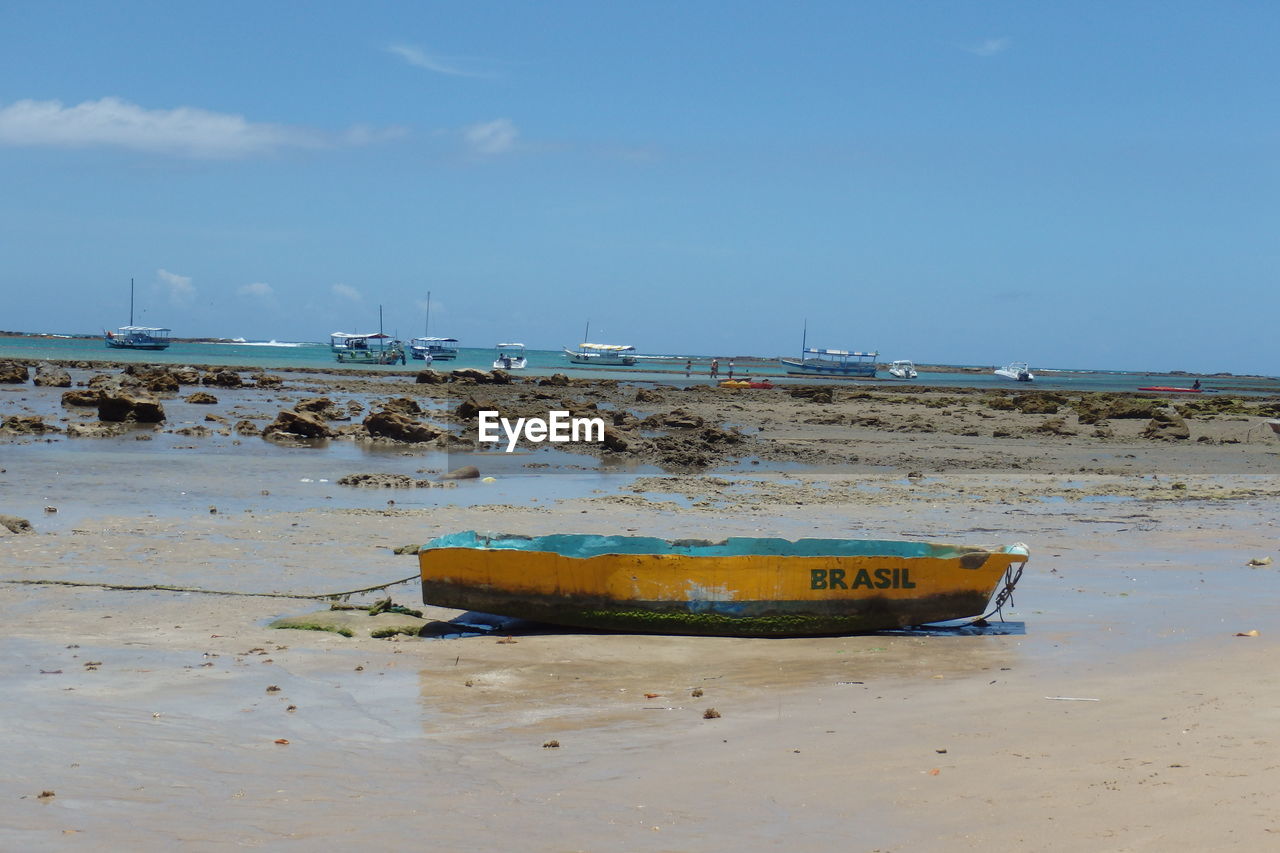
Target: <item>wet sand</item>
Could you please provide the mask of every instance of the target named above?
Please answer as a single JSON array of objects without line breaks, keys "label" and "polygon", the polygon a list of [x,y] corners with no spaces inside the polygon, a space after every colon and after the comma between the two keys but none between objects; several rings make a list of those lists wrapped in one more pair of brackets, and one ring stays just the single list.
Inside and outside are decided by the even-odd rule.
[{"label": "wet sand", "polygon": [[[184,586],[249,593],[323,594],[362,588],[413,575],[417,561],[391,549],[455,530],[629,533],[669,536],[806,535],[1028,543],[1033,556],[1003,623],[979,635],[912,633],[778,640],[610,635],[548,629],[455,639],[353,637],[267,628],[272,620],[325,607],[312,599],[0,583],[4,620],[0,670],[9,702],[0,741],[13,769],[0,780],[0,845],[7,849],[284,848],[331,841],[455,850],[508,846],[551,851],[1088,849],[1133,850],[1269,847],[1280,826],[1272,798],[1278,689],[1271,671],[1280,625],[1277,567],[1276,537],[1279,441],[1263,427],[1265,399],[1187,417],[1188,439],[1143,438],[1149,417],[1080,423],[1085,400],[1067,399],[1052,413],[992,407],[991,394],[842,388],[828,401],[761,391],[665,390],[596,385],[436,387],[374,379],[288,376],[282,388],[212,389],[218,404],[186,404],[193,387],[162,397],[167,421],[108,439],[13,433],[0,439],[0,512],[30,519],[34,533],[0,535],[4,580]],[[362,489],[336,484],[349,473],[432,475],[471,456],[459,449],[344,437],[300,447],[221,430],[247,417],[263,427],[281,410],[318,393],[374,411],[386,400],[437,394],[436,412],[469,397],[515,408],[562,401],[631,413],[632,454],[478,456],[496,482],[463,481],[450,488]],[[59,389],[0,385],[0,418],[37,416],[56,426],[96,422],[96,412],[62,408]],[[691,433],[706,426],[742,435],[727,448]],[[416,582],[389,588],[396,603],[421,608]],[[704,426],[662,426],[677,409]],[[179,432],[208,423],[209,435]]]}]

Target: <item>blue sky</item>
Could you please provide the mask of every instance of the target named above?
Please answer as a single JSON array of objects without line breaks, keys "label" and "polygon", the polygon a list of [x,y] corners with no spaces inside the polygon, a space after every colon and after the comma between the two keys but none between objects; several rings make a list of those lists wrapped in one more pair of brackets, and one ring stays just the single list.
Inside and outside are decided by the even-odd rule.
[{"label": "blue sky", "polygon": [[321,341],[332,331],[375,327],[381,304],[389,332],[423,334],[426,292],[432,292],[431,330],[479,347],[514,338],[546,349],[578,343],[587,320],[597,341],[634,344],[643,352],[794,354],[807,319],[810,343],[926,362],[988,364],[1024,359],[1035,366],[1280,373],[1276,349],[1280,116],[1276,109],[1278,5],[1261,2],[884,3],[854,2],[436,3],[0,2],[0,329],[91,333],[127,322],[129,278],[137,279],[137,320],[189,336]]}]

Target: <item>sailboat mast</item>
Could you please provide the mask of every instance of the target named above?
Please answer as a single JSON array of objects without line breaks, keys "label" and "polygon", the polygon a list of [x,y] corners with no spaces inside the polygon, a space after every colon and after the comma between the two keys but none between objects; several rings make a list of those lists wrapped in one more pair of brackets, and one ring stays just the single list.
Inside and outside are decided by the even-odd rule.
[{"label": "sailboat mast", "polygon": [[134,326],[134,280],[131,276],[130,299],[129,326]]},{"label": "sailboat mast", "polygon": [[807,347],[807,317],[804,321],[802,336],[802,347],[800,357],[801,362],[803,362],[805,358],[805,354]]},{"label": "sailboat mast", "polygon": [[583,342],[585,343],[589,341],[589,330],[590,322],[588,318],[584,331]]},{"label": "sailboat mast", "polygon": [[429,336],[429,323],[430,317],[431,293],[429,290],[427,296],[426,315],[424,325],[424,336]]}]

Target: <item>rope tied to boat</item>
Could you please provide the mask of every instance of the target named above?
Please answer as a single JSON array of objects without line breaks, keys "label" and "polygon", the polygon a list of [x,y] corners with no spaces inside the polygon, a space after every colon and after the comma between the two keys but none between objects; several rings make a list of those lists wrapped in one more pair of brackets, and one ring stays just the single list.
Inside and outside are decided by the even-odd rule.
[{"label": "rope tied to boat", "polygon": [[991,610],[978,619],[974,621],[973,625],[985,625],[991,616],[998,616],[1001,621],[1005,621],[1003,616],[1002,610],[1006,603],[1013,604],[1012,598],[1014,590],[1022,575],[1027,560],[1023,560],[1015,564],[1010,564],[1006,569],[1004,577],[1004,585],[996,595]]},{"label": "rope tied to boat", "polygon": [[416,573],[407,577],[374,586],[340,592],[326,593],[255,592],[231,590],[218,590],[194,587],[160,584],[115,584],[100,582],[78,581],[50,579],[0,579],[0,583],[20,585],[43,586],[86,587],[117,591],[155,591],[210,595],[321,600],[347,600],[352,596],[385,590],[390,587],[420,579],[420,574]]}]

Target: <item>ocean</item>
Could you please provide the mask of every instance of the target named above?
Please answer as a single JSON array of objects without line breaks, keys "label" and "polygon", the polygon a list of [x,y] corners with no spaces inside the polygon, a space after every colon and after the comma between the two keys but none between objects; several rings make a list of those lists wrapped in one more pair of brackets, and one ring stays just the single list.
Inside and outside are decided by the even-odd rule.
[{"label": "ocean", "polygon": [[[211,365],[241,368],[374,371],[391,373],[421,370],[425,365],[410,359],[406,365],[337,365],[327,343],[307,342],[175,342],[166,350],[157,352],[111,349],[99,338],[14,336],[0,338],[0,358],[79,362],[142,363],[181,365]],[[905,384],[948,387],[1002,388],[1024,390],[1135,391],[1144,386],[1189,387],[1194,379],[1190,376],[1120,371],[1084,371],[1033,366],[1035,382],[1017,383],[994,375],[991,368],[939,367],[921,371],[917,379]],[[544,376],[559,372],[574,376],[683,385],[707,383],[710,358],[706,356],[666,356],[631,367],[599,368],[570,364],[561,350],[527,350],[528,366],[523,375]],[[899,383],[882,370],[874,380],[788,375],[775,358],[736,358],[734,376],[768,380],[777,383],[829,383],[842,387],[857,385],[886,386]],[[1200,378],[1205,391],[1271,396],[1280,393],[1280,378],[1210,376]],[[433,363],[429,368],[444,371],[460,368],[491,369],[496,354],[493,348],[461,348],[455,361]],[[720,379],[727,378],[727,358],[721,357]],[[685,377],[684,360],[693,359],[692,376]]]}]

